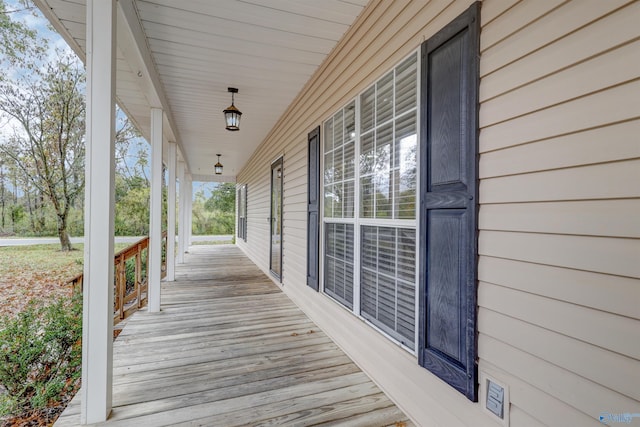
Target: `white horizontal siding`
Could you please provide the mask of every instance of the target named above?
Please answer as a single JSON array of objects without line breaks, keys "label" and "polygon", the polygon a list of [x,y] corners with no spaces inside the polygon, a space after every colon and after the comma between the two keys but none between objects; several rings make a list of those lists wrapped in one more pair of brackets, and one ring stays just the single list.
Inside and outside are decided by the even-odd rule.
[{"label": "white horizontal siding", "polygon": [[[640,1],[597,1],[484,0],[482,7],[481,59],[479,269],[479,368],[511,387],[511,426],[562,425],[600,425],[596,418],[600,411],[634,411],[640,403],[637,385],[640,381],[640,210],[640,104],[634,94],[640,93],[639,39]],[[471,1],[374,1],[370,3],[240,172],[238,182],[248,184],[248,243],[238,243],[264,270],[268,269],[269,233],[269,162],[284,154],[284,289],[419,425],[496,426],[489,415],[421,367],[414,358],[325,297],[306,288],[306,248],[307,134],[468,7]]]},{"label": "white horizontal siding", "polygon": [[640,104],[632,94],[640,93],[639,35],[640,1],[597,1],[537,2],[524,0],[514,4],[483,28],[481,61],[480,206],[478,319],[480,367],[511,386],[512,425],[597,425],[600,412],[624,412],[640,405],[638,385],[640,378],[640,237]]}]

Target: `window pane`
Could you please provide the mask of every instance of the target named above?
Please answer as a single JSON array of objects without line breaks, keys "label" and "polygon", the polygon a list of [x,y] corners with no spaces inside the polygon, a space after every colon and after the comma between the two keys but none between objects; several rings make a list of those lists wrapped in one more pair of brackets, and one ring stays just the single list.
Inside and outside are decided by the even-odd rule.
[{"label": "window pane", "polygon": [[397,254],[397,293],[398,297],[397,304],[397,330],[400,335],[412,341],[414,340],[415,324],[415,300],[416,288],[415,284],[416,280],[415,273],[416,239],[416,235],[415,230],[405,229],[398,229]]},{"label": "window pane", "polygon": [[375,122],[375,86],[373,86],[365,91],[360,97],[360,116],[361,133],[365,133],[369,130],[373,129]]},{"label": "window pane", "polygon": [[334,176],[333,159],[333,152],[330,152],[324,155],[324,184],[326,185],[331,184],[335,180]]},{"label": "window pane", "polygon": [[343,202],[343,218],[353,218],[354,216],[355,195],[354,182],[353,180],[343,183],[343,192],[342,196]]},{"label": "window pane", "polygon": [[395,307],[395,280],[379,273],[378,278],[378,313],[377,320],[384,325],[393,330],[397,329],[395,323],[396,316]]},{"label": "window pane", "polygon": [[375,170],[375,191],[376,203],[375,214],[376,218],[392,218],[392,201],[393,191],[390,173],[393,127],[392,122],[380,128],[376,133]]},{"label": "window pane", "polygon": [[395,87],[395,99],[396,115],[399,115],[412,109],[417,107],[417,55],[412,55],[395,69],[396,80]]},{"label": "window pane", "polygon": [[324,190],[324,217],[330,218],[334,216],[333,211],[333,200],[335,196],[333,188],[333,185],[325,185]]},{"label": "window pane", "polygon": [[346,180],[350,179],[354,179],[355,173],[355,144],[353,141],[345,144],[344,149],[344,155],[343,178]]},{"label": "window pane", "polygon": [[344,141],[343,136],[343,110],[341,110],[333,116],[333,147],[336,148],[342,145],[343,141]]},{"label": "window pane", "polygon": [[416,215],[415,204],[416,197],[417,167],[417,143],[416,116],[413,112],[396,120],[396,134],[394,148],[394,157],[398,169],[395,175],[394,184],[395,189],[394,212],[395,218],[410,219],[414,219]]},{"label": "window pane", "polygon": [[326,153],[332,150],[333,148],[333,121],[334,120],[330,119],[325,122],[324,127],[324,152]]},{"label": "window pane", "polygon": [[353,271],[354,267],[353,260],[353,248],[354,240],[353,225],[349,224],[325,224],[325,260],[324,283],[324,292],[349,308],[353,308]]},{"label": "window pane", "polygon": [[344,141],[348,141],[355,140],[355,102],[351,102],[344,110]]},{"label": "window pane", "polygon": [[414,348],[415,314],[415,230],[389,227],[361,226],[361,312],[364,317],[410,348]]},{"label": "window pane", "polygon": [[371,174],[374,172],[375,159],[374,148],[375,150],[374,141],[374,133],[372,132],[361,137],[360,156],[360,174],[363,176]]},{"label": "window pane", "polygon": [[376,85],[377,92],[376,97],[376,126],[378,126],[389,120],[393,117],[393,87],[394,75],[392,71],[378,81]]},{"label": "window pane", "polygon": [[333,218],[341,218],[343,215],[343,183],[337,183],[332,186],[333,192]]},{"label": "window pane", "polygon": [[362,260],[361,258],[362,268],[376,271],[377,267],[377,253],[376,249],[377,245],[377,228],[369,226],[361,226],[362,254]]},{"label": "window pane", "polygon": [[333,182],[342,181],[342,170],[344,159],[342,149],[341,145],[336,147],[333,153],[333,173],[334,175]]},{"label": "window pane", "polygon": [[361,217],[366,218],[373,218],[374,214],[374,191],[373,178],[369,176],[361,178],[360,191],[360,202],[361,206],[360,213]]},{"label": "window pane", "polygon": [[377,247],[378,251],[378,272],[393,276],[395,275],[395,231],[397,231],[393,228],[383,227],[385,228],[378,228],[378,243]]},{"label": "window pane", "polygon": [[415,283],[415,271],[416,263],[415,259],[416,245],[415,230],[409,229],[398,229],[397,256],[397,277],[411,283]]}]

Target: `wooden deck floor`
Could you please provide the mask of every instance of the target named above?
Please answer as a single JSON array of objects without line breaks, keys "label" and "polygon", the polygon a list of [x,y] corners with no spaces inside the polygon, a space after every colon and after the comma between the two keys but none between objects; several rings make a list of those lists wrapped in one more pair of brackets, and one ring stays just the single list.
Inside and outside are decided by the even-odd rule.
[{"label": "wooden deck floor", "polygon": [[[246,426],[296,425],[411,426],[407,418],[356,365],[234,245],[219,246],[196,246],[176,272],[176,282],[162,284],[162,312],[154,314],[141,311],[133,315],[114,345],[114,409],[108,422],[99,425],[118,426]],[[79,393],[55,425],[60,427],[79,425]]]}]

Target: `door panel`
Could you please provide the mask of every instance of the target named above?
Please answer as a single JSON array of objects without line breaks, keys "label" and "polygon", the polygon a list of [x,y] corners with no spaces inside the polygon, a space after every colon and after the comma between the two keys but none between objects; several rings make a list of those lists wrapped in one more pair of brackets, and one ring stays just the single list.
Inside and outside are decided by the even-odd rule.
[{"label": "door panel", "polygon": [[270,234],[271,238],[270,251],[270,269],[273,274],[282,281],[282,234],[283,224],[282,220],[283,206],[283,159],[281,158],[273,163],[271,167],[271,199]]}]

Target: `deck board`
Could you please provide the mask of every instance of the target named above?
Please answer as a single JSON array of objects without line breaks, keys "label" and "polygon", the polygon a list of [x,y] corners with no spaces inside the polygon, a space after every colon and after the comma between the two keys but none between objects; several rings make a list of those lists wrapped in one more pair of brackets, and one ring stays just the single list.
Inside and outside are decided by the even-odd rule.
[{"label": "deck board", "polygon": [[[156,426],[171,425],[194,426],[266,426],[283,425],[410,426],[408,419],[360,369],[234,245],[194,247],[185,258],[185,264],[177,266],[175,283],[162,283],[162,311],[158,313],[138,312],[131,317],[114,345],[113,411],[108,421],[97,425],[120,426]],[[56,423],[58,427],[79,425],[79,393]]]}]

